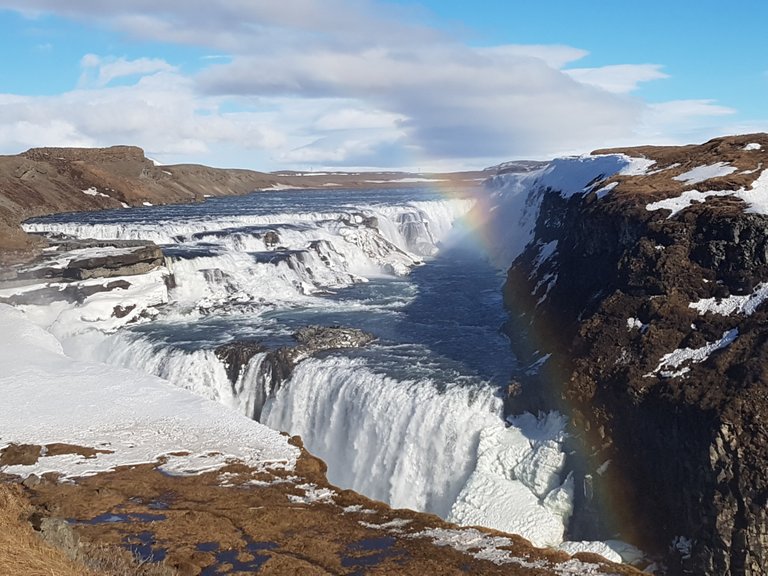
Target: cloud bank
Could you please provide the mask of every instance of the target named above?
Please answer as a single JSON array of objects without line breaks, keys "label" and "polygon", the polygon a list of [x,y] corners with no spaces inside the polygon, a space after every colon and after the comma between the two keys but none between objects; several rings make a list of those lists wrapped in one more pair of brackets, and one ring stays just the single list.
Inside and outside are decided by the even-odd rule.
[{"label": "cloud bank", "polygon": [[207,0],[135,0],[129,3],[106,3],[94,0],[0,0],[0,8],[19,10],[31,18],[50,13],[114,31],[134,40],[202,47],[218,57],[201,59],[197,71],[185,73],[159,53],[133,60],[110,54],[84,54],[77,90],[46,98],[11,95],[0,96],[0,147],[5,151],[36,145],[100,145],[135,142],[162,159],[186,159],[269,168],[319,166],[426,167],[478,166],[513,157],[541,158],[600,147],[641,142],[642,137],[663,133],[671,126],[690,134],[691,122],[734,112],[707,100],[649,104],[632,95],[641,83],[666,78],[660,64],[618,64],[597,68],[568,68],[588,54],[576,47],[551,45],[512,45],[474,47],[432,28],[410,24],[406,9],[361,0]]}]

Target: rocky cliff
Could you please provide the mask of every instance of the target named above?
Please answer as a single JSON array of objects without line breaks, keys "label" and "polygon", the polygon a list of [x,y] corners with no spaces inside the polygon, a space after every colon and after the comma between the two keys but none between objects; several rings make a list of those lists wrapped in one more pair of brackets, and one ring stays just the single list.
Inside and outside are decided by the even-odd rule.
[{"label": "rocky cliff", "polygon": [[700,146],[639,148],[596,152],[646,158],[644,169],[600,174],[578,193],[565,194],[556,186],[533,186],[530,193],[540,203],[532,240],[512,264],[505,287],[505,301],[511,312],[508,330],[519,356],[530,366],[510,390],[509,411],[557,407],[570,415],[574,437],[572,463],[578,474],[577,507],[570,529],[572,539],[622,536],[661,558],[669,574],[753,575],[768,574],[768,439],[765,424],[768,413],[768,258],[768,192],[762,167],[768,166],[768,134],[718,138]]}]

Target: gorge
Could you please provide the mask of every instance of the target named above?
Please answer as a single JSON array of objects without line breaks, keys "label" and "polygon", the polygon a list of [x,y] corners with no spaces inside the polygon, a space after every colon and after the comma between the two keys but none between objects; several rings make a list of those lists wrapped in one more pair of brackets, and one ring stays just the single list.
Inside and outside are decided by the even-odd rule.
[{"label": "gorge", "polygon": [[[274,190],[240,197],[210,198],[205,203],[59,215],[25,223],[25,231],[51,236],[41,260],[17,268],[0,290],[1,297],[55,337],[68,358],[156,376],[282,431],[300,435],[309,451],[327,462],[330,482],[394,506],[434,513],[458,525],[478,526],[521,535],[535,545],[599,553],[612,561],[633,561],[666,574],[764,574],[765,512],[762,350],[768,265],[763,170],[768,136],[759,134],[718,139],[699,146],[626,149],[495,170],[479,191],[453,186],[449,195],[423,186],[358,189]],[[25,473],[9,464],[4,473]]]}]

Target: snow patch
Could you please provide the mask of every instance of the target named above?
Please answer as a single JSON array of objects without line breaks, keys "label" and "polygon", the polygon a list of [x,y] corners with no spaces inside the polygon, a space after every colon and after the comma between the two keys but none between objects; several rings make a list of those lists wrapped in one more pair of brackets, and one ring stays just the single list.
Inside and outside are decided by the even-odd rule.
[{"label": "snow patch", "polygon": [[748,316],[752,315],[761,304],[768,299],[768,283],[762,283],[757,285],[755,289],[751,294],[745,295],[734,295],[724,298],[709,298],[690,303],[689,307],[697,310],[700,315],[704,315],[708,312],[725,316],[736,314],[742,314]]},{"label": "snow patch", "polygon": [[695,202],[703,202],[707,197],[726,196],[731,196],[742,199],[748,206],[746,212],[768,215],[768,170],[764,170],[761,174],[752,184],[749,190],[742,188],[735,191],[711,191],[701,192],[694,190],[683,192],[680,196],[666,199],[646,205],[647,211],[653,211],[661,209],[666,209],[671,211],[667,218],[670,218]]},{"label": "snow patch", "polygon": [[762,149],[762,148],[761,144],[757,143],[749,143],[744,146],[743,150],[748,151],[757,151]]},{"label": "snow patch", "polygon": [[532,274],[535,274],[538,269],[542,264],[548,260],[556,253],[558,244],[558,240],[553,240],[545,244],[540,245],[538,253],[534,263]]},{"label": "snow patch", "polygon": [[97,196],[106,197],[108,198],[111,197],[106,194],[100,192],[94,187],[92,187],[85,190],[82,190],[83,194],[90,196]]},{"label": "snow patch", "polygon": [[619,182],[611,182],[611,183],[601,188],[596,191],[597,197],[601,199],[608,195],[608,194],[618,186]]},{"label": "snow patch", "polygon": [[148,207],[153,206],[153,204],[147,201],[143,201],[142,204],[143,206],[147,206]]},{"label": "snow patch", "polygon": [[650,373],[645,375],[646,378],[656,374],[666,378],[673,378],[687,373],[690,369],[687,367],[674,371],[679,368],[685,363],[689,361],[693,363],[701,363],[708,359],[713,352],[726,347],[735,341],[739,334],[738,328],[724,332],[722,338],[716,341],[695,349],[687,348],[677,349],[670,353],[662,357],[657,368]]},{"label": "snow patch", "polygon": [[171,474],[196,474],[220,468],[235,459],[258,469],[294,467],[300,450],[289,445],[285,437],[261,424],[232,412],[222,406],[177,388],[158,378],[92,362],[77,361],[64,355],[59,341],[50,333],[30,321],[24,313],[0,303],[0,391],[4,411],[15,416],[0,421],[0,448],[12,443],[45,444],[58,442],[110,450],[87,459],[75,454],[41,457],[36,464],[5,466],[2,472],[24,476],[57,471],[66,478],[84,477],[127,465],[160,462],[164,471]]},{"label": "snow patch", "polygon": [[570,477],[562,479],[566,457],[561,445],[564,435],[565,417],[554,411],[539,419],[529,413],[510,419],[511,427],[486,428],[481,431],[477,465],[451,510],[448,520],[463,525],[480,525],[523,536],[537,546],[556,546],[562,542],[566,524],[572,511],[573,484]]},{"label": "snow patch", "polygon": [[514,556],[510,551],[504,548],[515,546],[511,539],[503,537],[487,535],[475,529],[454,530],[450,529],[428,529],[410,536],[416,538],[430,538],[436,546],[447,546],[480,560],[489,561],[497,565],[514,564],[529,569],[548,570],[559,576],[587,576],[603,573],[599,565],[572,559],[561,563],[554,563],[543,560],[530,560]]},{"label": "snow patch", "polygon": [[291,503],[298,504],[307,504],[322,503],[333,504],[333,497],[337,494],[334,490],[327,488],[321,488],[314,484],[308,483],[296,486],[305,492],[304,496],[295,495],[288,495],[288,498]]},{"label": "snow patch", "polygon": [[677,176],[673,177],[673,180],[683,182],[687,185],[693,185],[714,178],[726,176],[736,171],[738,169],[725,162],[718,162],[711,165],[699,166]]},{"label": "snow patch", "polygon": [[622,559],[621,555],[612,549],[607,543],[599,541],[565,541],[557,547],[571,556],[581,552],[584,552],[597,554],[610,561],[618,563],[622,563]]}]

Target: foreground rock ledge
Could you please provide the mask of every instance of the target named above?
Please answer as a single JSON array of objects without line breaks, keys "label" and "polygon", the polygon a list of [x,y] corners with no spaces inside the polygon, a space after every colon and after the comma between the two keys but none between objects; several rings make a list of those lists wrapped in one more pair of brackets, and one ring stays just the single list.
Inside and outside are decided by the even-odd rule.
[{"label": "foreground rock ledge", "polygon": [[[630,567],[613,565],[594,555],[580,554],[572,559],[560,552],[535,549],[523,539],[486,530],[460,529],[431,515],[395,509],[353,493],[330,486],[325,479],[325,464],[303,451],[294,471],[257,471],[235,462],[217,471],[195,476],[171,476],[160,471],[155,464],[127,467],[66,483],[57,483],[53,473],[40,480],[32,476],[23,482],[27,496],[37,508],[39,516],[65,519],[76,535],[68,540],[114,545],[133,551],[145,560],[162,561],[182,576],[223,571],[276,575],[387,574],[408,575],[441,574],[514,575],[641,574]],[[5,463],[28,462],[44,451],[39,446],[4,451]],[[447,539],[460,537],[463,545],[442,545]],[[68,447],[78,453],[89,453],[84,447]],[[68,449],[60,445],[57,454]],[[291,442],[301,445],[297,436]]]}]

